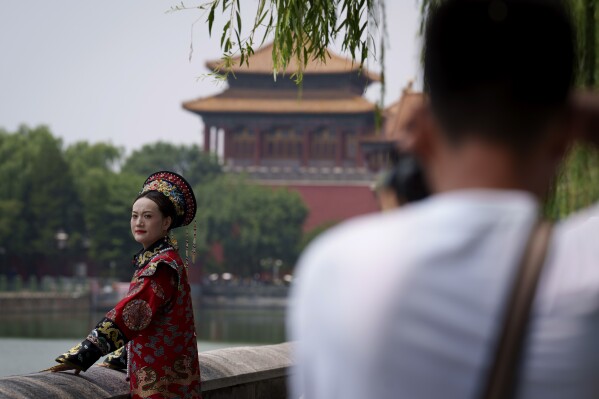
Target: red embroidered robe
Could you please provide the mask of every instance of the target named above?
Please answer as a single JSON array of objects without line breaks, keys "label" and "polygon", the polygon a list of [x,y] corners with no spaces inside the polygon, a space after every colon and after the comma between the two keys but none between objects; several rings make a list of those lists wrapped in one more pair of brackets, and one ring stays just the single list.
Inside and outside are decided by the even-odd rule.
[{"label": "red embroidered robe", "polygon": [[179,255],[170,243],[162,240],[137,255],[135,261],[137,265],[127,296],[116,305],[82,343],[55,360],[61,363],[70,363],[86,371],[101,356],[111,353],[104,363],[113,368],[127,368],[132,398],[171,398],[192,399],[201,398],[199,362],[191,296],[186,270]]}]

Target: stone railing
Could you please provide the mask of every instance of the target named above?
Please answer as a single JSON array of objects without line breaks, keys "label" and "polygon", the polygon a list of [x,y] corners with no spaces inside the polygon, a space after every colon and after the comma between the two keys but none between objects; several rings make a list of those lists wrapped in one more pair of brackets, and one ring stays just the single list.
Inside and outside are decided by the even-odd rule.
[{"label": "stone railing", "polygon": [[[285,399],[287,395],[286,382],[291,363],[289,342],[278,345],[221,349],[200,353],[200,363],[202,378],[202,399],[223,399],[227,398],[244,399],[252,398]],[[125,399],[129,397],[129,386],[124,373],[100,367],[93,367],[76,377],[72,372],[56,373],[40,373],[0,378],[0,399],[32,398],[61,399],[65,398],[94,399],[100,398]]]}]

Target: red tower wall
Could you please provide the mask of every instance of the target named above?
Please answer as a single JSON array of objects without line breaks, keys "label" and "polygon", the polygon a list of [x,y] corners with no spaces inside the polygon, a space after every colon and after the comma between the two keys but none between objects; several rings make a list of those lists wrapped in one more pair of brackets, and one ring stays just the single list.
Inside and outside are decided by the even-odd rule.
[{"label": "red tower wall", "polygon": [[[304,231],[308,231],[324,223],[334,221],[342,221],[352,217],[379,211],[379,207],[373,192],[368,186],[347,186],[290,184],[283,187],[299,193],[309,210],[309,214],[304,226]],[[282,187],[279,185],[271,185],[274,187]],[[271,186],[266,183],[261,183],[266,186]]]}]

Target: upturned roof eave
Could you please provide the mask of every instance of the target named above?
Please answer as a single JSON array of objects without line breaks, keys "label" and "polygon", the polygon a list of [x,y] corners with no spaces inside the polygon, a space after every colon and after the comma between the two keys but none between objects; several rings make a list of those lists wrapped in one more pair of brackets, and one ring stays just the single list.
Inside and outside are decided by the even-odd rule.
[{"label": "upturned roof eave", "polygon": [[182,108],[190,112],[200,115],[236,114],[251,115],[269,115],[267,114],[288,115],[292,114],[301,115],[351,115],[370,114],[374,114],[374,106],[372,109],[352,110],[325,110],[321,111],[317,110],[303,110],[299,109],[295,110],[249,110],[250,109],[226,110],[204,109],[186,106],[183,104]]},{"label": "upturned roof eave", "polygon": [[[378,74],[370,71],[366,68],[348,58],[343,57],[330,50],[328,52],[329,58],[328,62],[323,63],[317,60],[310,60],[303,71],[304,76],[327,74],[341,74],[357,72],[362,74],[371,82],[380,82],[382,77]],[[256,50],[252,56],[248,59],[248,65],[241,64],[241,56],[233,57],[231,70],[234,74],[241,73],[264,75],[273,76],[272,52],[273,44],[271,43]],[[216,60],[208,60],[205,64],[209,70],[214,71],[222,68],[224,63],[222,59]],[[294,60],[292,60],[289,70],[277,72],[277,76],[286,75],[291,75],[297,72],[297,68],[293,69]],[[254,63],[251,62],[254,58]]]},{"label": "upturned roof eave", "polygon": [[[359,67],[345,70],[313,71],[304,71],[303,74],[304,78],[311,76],[334,75],[342,75],[346,74],[351,75],[355,73],[359,76],[364,76],[369,83],[381,82],[381,76],[378,74],[365,69],[364,67],[361,72]],[[264,76],[273,77],[273,70],[256,70],[238,69],[232,68],[231,72],[234,76],[241,75]],[[276,73],[277,78],[282,77],[290,77],[296,72],[292,71],[281,72]],[[212,71],[215,71],[216,66],[212,67],[207,64],[206,67]]]}]

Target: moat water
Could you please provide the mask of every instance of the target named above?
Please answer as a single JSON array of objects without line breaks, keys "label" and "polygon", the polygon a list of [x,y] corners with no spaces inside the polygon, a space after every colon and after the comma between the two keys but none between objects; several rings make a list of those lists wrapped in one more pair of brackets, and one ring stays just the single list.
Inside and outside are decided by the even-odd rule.
[{"label": "moat water", "polygon": [[[102,317],[104,313],[94,313],[84,312],[76,313],[70,312],[15,314],[6,313],[0,310],[0,377],[11,375],[31,373],[48,367],[54,364],[54,358],[82,340]],[[285,330],[284,325],[285,313],[284,309],[204,309],[195,311],[197,337],[199,352],[234,346],[261,345],[280,343],[285,341]]]}]

